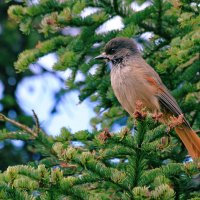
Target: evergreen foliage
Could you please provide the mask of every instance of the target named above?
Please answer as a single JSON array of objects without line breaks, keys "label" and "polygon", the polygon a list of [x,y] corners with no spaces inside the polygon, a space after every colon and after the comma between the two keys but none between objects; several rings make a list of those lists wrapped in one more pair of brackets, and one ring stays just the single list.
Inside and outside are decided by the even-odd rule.
[{"label": "evergreen foliage", "polygon": [[[21,52],[25,49],[32,48],[38,40],[39,33],[38,35],[36,32],[30,34],[26,36],[19,31],[18,26],[15,21],[9,20],[7,12],[8,8],[12,3],[16,4],[16,2],[10,2],[6,4],[4,1],[0,1],[0,111],[9,117],[16,118],[27,125],[31,125],[33,122],[31,116],[25,116],[16,97],[16,92],[20,83],[24,78],[28,76],[30,77],[32,74],[29,69],[24,73],[16,73],[13,64],[16,61],[19,54]],[[0,162],[0,170],[5,170],[9,165],[24,164],[29,160],[32,159],[32,153],[26,150],[27,145],[24,141],[22,148],[17,147],[9,140],[0,140],[0,160],[3,160],[5,162]],[[3,127],[9,130],[13,128],[8,123],[0,122],[0,127]],[[10,157],[13,159],[6,159]]]},{"label": "evergreen foliage", "polygon": [[[21,165],[10,167],[4,172],[0,174],[1,199],[8,197],[12,199],[97,199],[193,199],[191,195],[197,196],[193,190],[189,190],[189,184],[193,174],[199,173],[197,163],[194,162],[183,164],[179,161],[183,159],[181,155],[181,147],[177,145],[178,141],[173,138],[168,142],[165,131],[166,127],[153,121],[151,117],[136,120],[137,130],[133,133],[127,128],[123,129],[118,133],[110,133],[107,128],[101,132],[95,132],[81,131],[73,134],[65,128],[61,129],[61,135],[54,137],[49,136],[40,130],[33,129],[29,132],[29,128],[13,121],[9,121],[15,124],[23,130],[15,133],[9,133],[10,137],[25,140],[32,140],[34,150],[42,153],[43,157],[39,162],[31,162],[27,165]],[[2,115],[1,115],[1,120],[10,120]],[[5,139],[9,135],[5,134]]]},{"label": "evergreen foliage", "polygon": [[[40,57],[51,52],[55,52],[59,57],[58,61],[54,66],[54,70],[62,70],[71,69],[71,77],[66,82],[68,89],[76,89],[80,90],[80,102],[89,97],[98,104],[95,110],[99,116],[91,121],[94,126],[100,123],[103,127],[110,126],[117,120],[125,116],[114,95],[110,85],[109,71],[104,64],[95,62],[92,58],[101,52],[105,43],[115,36],[132,37],[134,36],[137,41],[143,45],[145,58],[159,73],[164,82],[176,98],[183,111],[193,126],[199,130],[199,122],[200,118],[199,113],[199,82],[200,78],[199,71],[200,67],[199,58],[200,47],[199,30],[199,5],[197,1],[187,0],[170,1],[154,0],[151,5],[143,10],[136,12],[132,10],[130,6],[133,1],[123,1],[117,0],[111,1],[96,1],[90,0],[86,1],[72,1],[42,0],[37,4],[28,6],[11,6],[8,12],[10,17],[19,23],[20,29],[23,33],[27,34],[34,29],[44,35],[44,40],[37,43],[34,49],[27,50],[21,53],[18,60],[15,64],[17,71],[21,72],[27,69],[31,63],[35,62]],[[124,25],[124,29],[105,32],[99,34],[97,30],[103,23],[116,16],[120,16]],[[80,29],[80,33],[76,36],[67,35],[61,36],[65,27],[76,27]],[[85,17],[81,17],[81,12],[87,7],[98,8],[97,12]],[[149,43],[142,35],[142,34],[150,31],[153,35]],[[86,77],[84,81],[76,81],[77,72],[82,74]],[[89,73],[91,68],[97,68],[94,74]],[[138,1],[139,4],[145,1]]]},{"label": "evergreen foliage", "polygon": [[[36,61],[42,56],[54,51],[58,56],[58,61],[54,66],[54,71],[71,69],[71,76],[66,82],[67,90],[76,89],[80,91],[80,102],[90,97],[92,101],[97,103],[95,110],[97,116],[90,121],[94,128],[93,132],[83,131],[72,133],[67,128],[62,129],[60,135],[55,137],[49,136],[39,128],[38,117],[34,115],[36,123],[35,127],[31,129],[23,124],[10,119],[1,114],[0,120],[10,123],[19,128],[14,132],[3,129],[0,133],[0,140],[14,139],[31,141],[30,151],[38,152],[43,156],[39,162],[31,162],[26,165],[11,166],[4,172],[0,173],[0,199],[125,199],[200,199],[198,177],[199,169],[198,162],[183,163],[186,153],[183,147],[172,130],[168,134],[167,127],[158,123],[149,116],[140,115],[134,122],[122,109],[114,96],[110,84],[109,69],[103,64],[92,59],[102,51],[106,42],[115,36],[134,37],[143,48],[143,56],[158,72],[166,85],[172,92],[194,129],[199,129],[200,113],[199,101],[200,81],[200,61],[199,57],[200,47],[200,28],[199,24],[200,18],[200,2],[189,0],[164,1],[160,0],[151,1],[151,5],[140,11],[131,10],[131,0],[81,0],[77,1],[59,0],[41,0],[33,5],[28,1],[24,1],[24,5],[15,5],[10,7],[8,11],[10,17],[18,23],[21,31],[26,34],[30,34],[34,30],[43,36],[33,49],[23,51],[15,63],[16,70],[21,73],[28,69],[30,64]],[[107,21],[116,16],[120,16],[124,25],[124,29],[98,33],[98,28]],[[111,129],[116,123],[126,124],[127,128],[122,129],[119,133],[112,133],[107,128]],[[96,12],[85,17],[80,14],[87,7],[98,8]],[[80,32],[75,36],[65,33],[65,28],[76,27]],[[146,40],[142,34],[147,32],[152,32],[152,37],[150,41]],[[78,73],[84,74],[85,81],[75,81]],[[102,126],[102,131],[95,130],[98,124]],[[90,72],[96,67],[95,73]],[[139,0],[140,4],[147,2]],[[136,128],[132,129],[135,123]]]}]

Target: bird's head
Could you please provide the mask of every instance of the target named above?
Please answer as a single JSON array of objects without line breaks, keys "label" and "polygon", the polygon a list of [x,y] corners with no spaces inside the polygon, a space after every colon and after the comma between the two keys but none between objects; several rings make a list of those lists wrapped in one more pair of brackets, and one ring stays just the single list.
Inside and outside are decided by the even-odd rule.
[{"label": "bird's head", "polygon": [[126,38],[115,38],[111,40],[105,45],[105,51],[100,55],[94,58],[97,59],[105,59],[108,61],[112,61],[113,63],[122,61],[122,60],[128,56],[138,54],[139,52],[139,51],[136,44],[132,39]]}]

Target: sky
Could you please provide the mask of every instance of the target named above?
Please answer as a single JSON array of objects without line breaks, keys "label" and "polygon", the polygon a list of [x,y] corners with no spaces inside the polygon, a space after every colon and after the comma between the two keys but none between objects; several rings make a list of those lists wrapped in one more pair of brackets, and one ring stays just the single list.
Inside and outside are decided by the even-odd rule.
[{"label": "sky", "polygon": [[[66,127],[71,129],[73,133],[74,132],[87,129],[91,130],[90,119],[95,116],[93,109],[96,105],[88,99],[79,104],[78,93],[77,91],[73,91],[68,93],[63,97],[61,101],[57,106],[57,112],[50,117],[50,112],[52,107],[54,103],[54,95],[56,91],[59,91],[60,87],[65,89],[65,85],[63,83],[60,79],[66,80],[69,76],[71,72],[68,68],[65,72],[56,72],[52,71],[52,66],[57,60],[57,56],[53,53],[52,53],[40,58],[35,64],[30,64],[30,69],[35,75],[29,77],[25,77],[18,85],[16,93],[17,100],[21,106],[22,110],[28,115],[32,115],[32,110],[34,110],[38,116],[41,126],[47,133],[55,135],[59,135],[61,127]],[[97,34],[101,34],[109,31],[118,29],[119,30],[123,29],[124,25],[120,16],[116,16],[111,19],[99,27],[96,31]],[[67,34],[76,35],[80,33],[80,29],[73,27],[71,28],[67,28],[63,30],[63,34]],[[99,10],[98,8],[90,8],[90,7],[83,10],[81,14],[82,17],[85,17]],[[133,10],[137,11],[141,10],[150,5],[150,3],[145,3],[140,6],[135,2],[131,4]],[[76,80],[83,80],[84,76],[79,72],[76,77]],[[151,37],[151,33],[145,33],[142,37]],[[90,71],[91,74],[95,73],[95,65]],[[42,73],[41,67],[45,68],[48,72]],[[0,98],[2,92],[1,81],[0,83]]]}]

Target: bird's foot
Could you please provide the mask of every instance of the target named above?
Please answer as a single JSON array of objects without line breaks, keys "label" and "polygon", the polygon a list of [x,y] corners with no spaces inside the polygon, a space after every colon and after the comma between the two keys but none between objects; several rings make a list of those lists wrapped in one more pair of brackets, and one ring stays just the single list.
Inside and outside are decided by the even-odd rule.
[{"label": "bird's foot", "polygon": [[133,114],[135,119],[145,119],[145,118],[147,114],[144,110],[144,108],[143,103],[139,100],[137,100],[135,104],[135,110],[134,114]]},{"label": "bird's foot", "polygon": [[163,114],[162,112],[157,112],[153,114],[152,113],[152,118],[156,121],[160,121],[161,118],[162,120]]},{"label": "bird's foot", "polygon": [[145,112],[136,110],[134,113],[134,118],[137,119],[145,119],[145,118],[147,114]]},{"label": "bird's foot", "polygon": [[170,121],[168,125],[169,125],[170,128],[172,128],[182,125],[184,121],[184,117],[183,114],[179,115],[178,117],[172,116],[170,117]]}]

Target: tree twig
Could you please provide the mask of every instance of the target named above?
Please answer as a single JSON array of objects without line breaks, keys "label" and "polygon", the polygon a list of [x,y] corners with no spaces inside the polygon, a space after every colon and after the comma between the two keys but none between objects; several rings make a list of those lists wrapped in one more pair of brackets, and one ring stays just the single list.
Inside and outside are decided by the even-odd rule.
[{"label": "tree twig", "polygon": [[35,121],[36,129],[37,136],[38,135],[40,130],[40,126],[38,117],[35,112],[36,111],[32,110]]},{"label": "tree twig", "polygon": [[6,116],[1,113],[0,114],[0,121],[3,121],[8,122],[18,127],[19,128],[23,129],[25,131],[35,137],[37,137],[37,133],[32,130],[28,127],[16,121],[6,117]]}]

